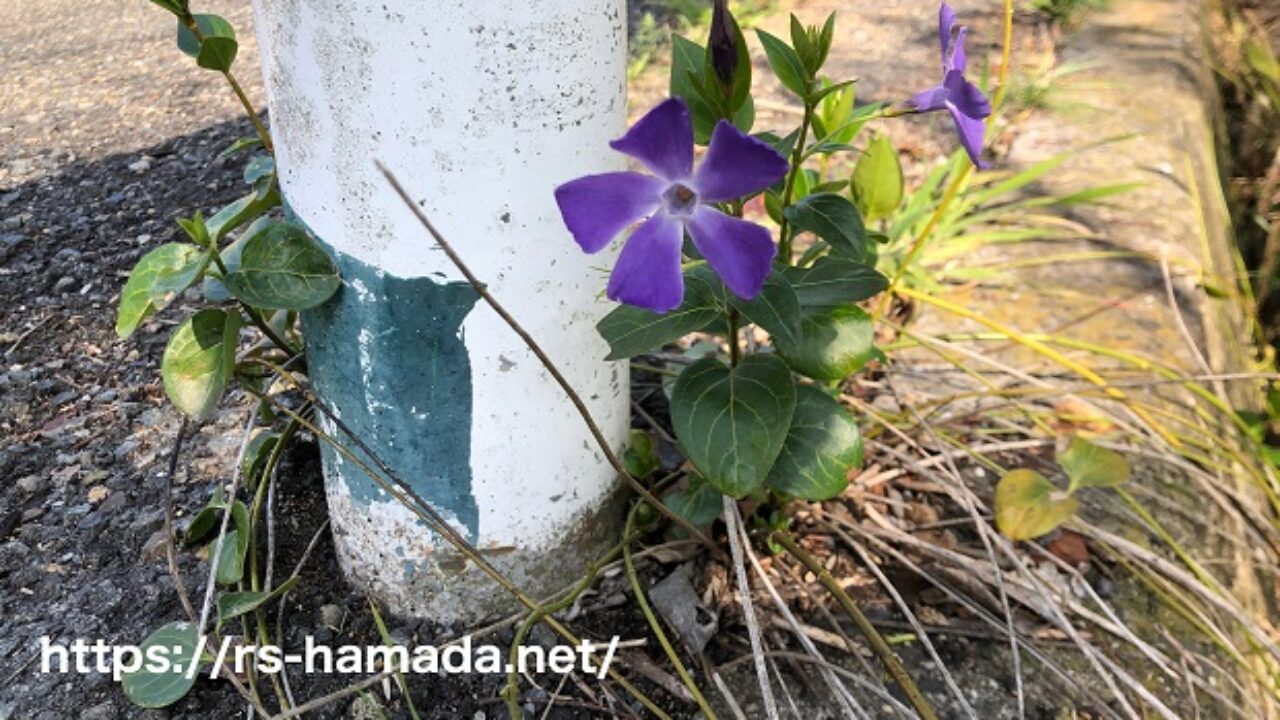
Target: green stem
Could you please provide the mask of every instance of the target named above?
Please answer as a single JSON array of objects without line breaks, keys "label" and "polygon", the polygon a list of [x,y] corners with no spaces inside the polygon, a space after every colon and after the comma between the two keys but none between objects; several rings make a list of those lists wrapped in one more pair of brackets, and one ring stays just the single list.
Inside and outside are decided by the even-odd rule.
[{"label": "green stem", "polygon": [[518,671],[519,649],[532,628],[549,615],[569,608],[593,583],[603,568],[613,562],[622,551],[624,546],[637,537],[625,532],[623,541],[612,547],[603,557],[588,565],[585,576],[575,584],[563,598],[553,603],[549,602],[530,614],[518,629],[513,639],[509,652],[508,673],[507,685],[504,694],[510,717],[514,720],[520,720],[523,716],[519,700]]},{"label": "green stem", "polygon": [[[787,179],[781,204],[784,209],[790,206],[794,192],[797,178],[802,169],[805,147],[813,118],[814,110],[814,105],[806,100],[803,118],[797,141],[792,153],[791,166]],[[780,228],[779,241],[779,260],[786,266],[790,266],[792,262],[792,240],[789,223],[784,214]]]},{"label": "green stem", "polygon": [[[222,74],[244,109],[261,141],[265,150],[269,153],[274,154],[274,148],[269,131],[261,121],[256,110],[233,73],[229,70],[223,70]],[[181,17],[183,23],[197,39],[200,43],[204,43],[205,37],[195,21],[194,15],[187,13]]]},{"label": "green stem", "polygon": [[717,716],[699,689],[673,647],[649,604],[635,569],[629,542],[633,529],[636,510],[644,504],[643,501],[636,504],[628,514],[624,541],[622,547],[625,570],[633,590],[638,605],[662,648],[674,667],[682,682],[692,695],[707,720],[717,720]]}]

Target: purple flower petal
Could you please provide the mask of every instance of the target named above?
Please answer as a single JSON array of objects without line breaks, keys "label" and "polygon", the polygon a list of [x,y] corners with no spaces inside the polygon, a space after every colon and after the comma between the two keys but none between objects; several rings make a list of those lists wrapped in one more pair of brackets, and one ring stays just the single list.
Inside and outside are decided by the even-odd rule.
[{"label": "purple flower petal", "polygon": [[947,91],[945,87],[940,85],[915,95],[907,101],[907,105],[914,110],[921,112],[930,112],[943,109],[946,105],[947,95]]},{"label": "purple flower petal", "polygon": [[961,112],[970,117],[979,119],[986,118],[991,113],[991,106],[990,102],[981,91],[958,71],[952,71],[945,77],[944,86],[946,93],[946,100]]},{"label": "purple flower petal", "polygon": [[962,144],[975,166],[981,169],[989,168],[990,164],[981,159],[985,126],[984,120],[966,115],[954,106],[949,104],[948,109],[954,120]]},{"label": "purple flower petal", "polygon": [[714,129],[707,152],[693,178],[693,185],[703,202],[722,202],[739,198],[765,189],[785,176],[789,168],[788,161],[768,144],[744,133],[727,121],[721,120]]},{"label": "purple flower petal", "polygon": [[941,52],[942,63],[944,70],[948,69],[949,55],[952,31],[956,21],[956,14],[945,2],[941,4],[939,12],[939,41]]},{"label": "purple flower petal", "polygon": [[559,186],[555,191],[555,196],[565,223],[577,242],[586,253],[594,253],[606,246],[615,237],[629,226],[654,212],[659,205],[663,182],[650,176],[629,172],[619,172],[582,177]]},{"label": "purple flower petal", "polygon": [[694,139],[691,117],[688,107],[682,99],[672,98],[658,105],[641,118],[624,136],[610,143],[611,147],[640,161],[652,172],[670,181],[687,179],[692,169]]},{"label": "purple flower petal", "polygon": [[951,48],[951,54],[949,60],[944,61],[944,70],[950,72],[954,71],[964,73],[967,67],[967,53],[965,47],[965,42],[967,31],[967,27],[961,27],[958,32]]},{"label": "purple flower petal", "polygon": [[752,299],[759,293],[770,270],[777,251],[769,231],[757,224],[728,216],[708,206],[700,206],[686,223],[695,246],[732,292],[743,299]]},{"label": "purple flower petal", "polygon": [[679,306],[683,300],[684,286],[681,265],[682,225],[664,213],[657,213],[637,229],[626,242],[612,273],[606,294],[611,299],[651,310],[657,313],[665,313]]}]

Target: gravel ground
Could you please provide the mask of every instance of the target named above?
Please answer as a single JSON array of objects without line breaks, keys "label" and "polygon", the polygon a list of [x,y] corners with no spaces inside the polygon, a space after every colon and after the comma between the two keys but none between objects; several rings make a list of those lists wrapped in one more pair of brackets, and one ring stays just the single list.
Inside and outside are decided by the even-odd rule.
[{"label": "gravel ground", "polygon": [[[114,306],[129,269],[146,250],[179,237],[174,218],[212,210],[242,193],[238,163],[213,160],[227,144],[250,131],[235,101],[217,76],[197,69],[172,47],[172,25],[165,14],[143,0],[8,0],[0,8],[0,718],[230,717],[244,704],[222,683],[201,682],[188,698],[166,711],[132,709],[114,683],[102,676],[40,675],[33,664],[37,639],[102,638],[109,642],[138,642],[153,628],[182,616],[164,561],[161,543],[167,457],[179,422],[159,385],[158,362],[168,330],[185,311],[182,302],[126,342],[113,335]],[[862,97],[896,98],[935,78],[931,3],[889,2],[841,9],[847,50],[837,59],[839,69],[862,77]],[[285,637],[293,642],[309,631],[326,640],[368,642],[375,638],[360,595],[343,589],[325,537],[289,605]],[[207,425],[186,445],[173,484],[180,522],[204,504],[215,481],[225,480],[239,440],[240,414],[232,409]],[[324,517],[313,445],[304,443],[289,455],[278,507],[281,566],[290,568]],[[430,717],[479,717],[496,712],[494,684],[432,681],[414,689],[433,706]],[[221,13],[241,30],[240,75],[251,98],[260,105],[262,94],[247,2],[200,2],[200,10]],[[901,136],[909,157],[937,157],[940,120],[934,117]],[[196,598],[203,592],[205,567],[190,553],[182,553],[183,580]],[[639,630],[634,618],[605,614],[583,624],[616,630]],[[340,686],[337,678],[294,679],[309,698]],[[402,637],[437,638],[442,629],[402,623],[393,630]],[[782,123],[788,113],[786,100],[776,93],[761,120]],[[824,13],[832,3],[807,3],[806,18]],[[641,82],[638,104],[662,82]],[[902,53],[890,50],[900,37],[908,44]],[[348,712],[344,701],[327,713]]]}]

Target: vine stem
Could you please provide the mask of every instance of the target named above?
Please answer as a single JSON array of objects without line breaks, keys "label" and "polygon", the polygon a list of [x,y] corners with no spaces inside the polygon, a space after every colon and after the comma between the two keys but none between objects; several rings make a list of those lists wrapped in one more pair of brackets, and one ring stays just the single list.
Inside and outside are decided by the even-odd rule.
[{"label": "vine stem", "polygon": [[901,661],[868,619],[825,567],[800,547],[788,533],[775,532],[769,536],[812,572],[834,597],[852,620],[880,658],[889,673],[903,691],[912,707],[922,720],[938,720],[938,716],[907,672]]},{"label": "vine stem", "polygon": [[706,720],[717,720],[718,717],[695,682],[668,638],[649,603],[634,566],[631,546],[636,511],[642,505],[636,504],[628,514],[622,549],[625,571],[634,593],[637,603],[659,643],[685,686],[690,692]]},{"label": "vine stem", "polygon": [[[792,152],[791,169],[788,175],[781,206],[786,209],[791,203],[798,175],[802,170],[805,146],[814,115],[814,105],[806,99],[802,123],[796,145]],[[784,213],[779,232],[779,258],[785,266],[790,266],[792,262],[792,238],[790,234],[790,224]]]},{"label": "vine stem", "polygon": [[[262,122],[255,108],[233,73],[229,69],[220,71],[244,109],[255,129],[266,151],[274,156],[274,148],[269,131]],[[181,16],[182,22],[201,44],[205,41],[205,36],[199,27],[193,14],[187,13]]]},{"label": "vine stem", "polygon": [[[895,270],[886,292],[873,313],[873,322],[885,315],[907,269],[918,257],[925,243],[973,170],[973,164],[969,163],[953,179],[942,199],[931,215],[925,227],[912,244],[903,260]],[[988,132],[994,127],[997,111],[1003,102],[1008,88],[1007,80],[1011,62],[1013,36],[1014,0],[1004,0],[1003,46],[1001,64],[997,79],[997,88],[992,100],[992,111],[985,121]]]}]

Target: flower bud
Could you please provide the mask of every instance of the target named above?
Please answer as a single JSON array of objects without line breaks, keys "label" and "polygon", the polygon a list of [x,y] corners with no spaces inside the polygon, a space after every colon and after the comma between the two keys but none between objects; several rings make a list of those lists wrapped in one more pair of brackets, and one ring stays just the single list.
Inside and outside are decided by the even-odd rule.
[{"label": "flower bud", "polygon": [[737,46],[737,33],[735,29],[736,24],[727,6],[727,0],[715,0],[709,40],[708,45],[713,69],[722,86],[729,92],[733,86],[739,59],[739,50]]}]

